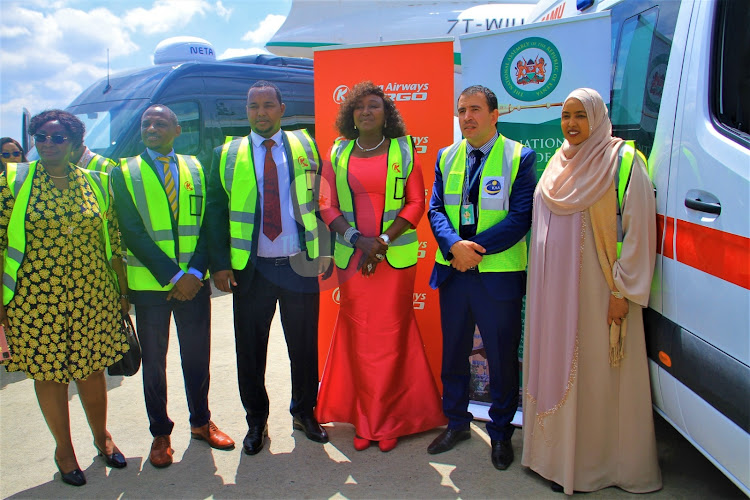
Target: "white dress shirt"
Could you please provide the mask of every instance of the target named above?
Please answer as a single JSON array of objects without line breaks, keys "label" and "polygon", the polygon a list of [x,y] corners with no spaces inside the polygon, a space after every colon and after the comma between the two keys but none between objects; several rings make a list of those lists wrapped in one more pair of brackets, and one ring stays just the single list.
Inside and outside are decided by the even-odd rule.
[{"label": "white dress shirt", "polygon": [[269,258],[274,257],[289,256],[300,252],[298,226],[294,216],[294,207],[290,194],[290,177],[286,154],[282,139],[282,131],[280,130],[270,138],[276,143],[271,149],[272,156],[277,167],[282,228],[281,234],[273,241],[263,234],[263,218],[262,213],[264,198],[264,175],[266,148],[263,144],[265,138],[251,131],[250,138],[252,143],[253,157],[261,209],[261,213],[259,218],[260,224],[258,247],[258,256]]}]

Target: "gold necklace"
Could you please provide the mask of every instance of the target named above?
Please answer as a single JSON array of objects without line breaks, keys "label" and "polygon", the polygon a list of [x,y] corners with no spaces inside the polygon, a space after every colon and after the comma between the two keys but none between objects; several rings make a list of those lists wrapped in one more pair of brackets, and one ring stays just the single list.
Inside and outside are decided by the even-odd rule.
[{"label": "gold necklace", "polygon": [[44,165],[40,162],[40,164],[45,170],[45,171],[50,178],[57,179],[65,179],[69,177],[70,169],[67,174],[62,176],[55,176],[49,173]]}]

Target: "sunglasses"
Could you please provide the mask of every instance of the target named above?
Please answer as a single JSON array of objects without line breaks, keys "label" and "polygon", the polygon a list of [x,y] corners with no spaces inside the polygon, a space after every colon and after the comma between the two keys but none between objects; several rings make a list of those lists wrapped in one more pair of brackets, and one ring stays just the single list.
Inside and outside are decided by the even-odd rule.
[{"label": "sunglasses", "polygon": [[19,151],[14,151],[12,152],[2,152],[2,157],[5,158],[10,158],[11,156],[15,157],[19,157],[21,156],[21,152]]},{"label": "sunglasses", "polygon": [[62,144],[69,138],[64,136],[55,134],[51,136],[39,133],[40,134],[34,134],[34,139],[36,143],[44,143],[49,138],[53,143],[58,144]]}]

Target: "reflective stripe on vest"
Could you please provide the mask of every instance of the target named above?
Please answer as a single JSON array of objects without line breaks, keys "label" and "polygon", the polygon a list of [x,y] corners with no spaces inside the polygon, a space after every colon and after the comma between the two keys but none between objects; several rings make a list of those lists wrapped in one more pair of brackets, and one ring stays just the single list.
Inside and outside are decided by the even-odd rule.
[{"label": "reflective stripe on vest", "polygon": [[[244,269],[251,255],[257,215],[260,211],[257,181],[250,138],[246,136],[241,138],[228,137],[222,149],[219,168],[221,181],[229,201],[230,254],[232,269]],[[318,168],[320,164],[320,157],[312,139],[306,130],[282,131],[289,148],[287,154],[287,163],[292,165],[293,170],[290,194],[295,193],[292,197],[295,219],[303,229],[298,231],[300,248],[305,248],[308,259],[316,259],[319,254],[319,246],[316,210],[316,188]]]},{"label": "reflective stripe on vest", "polygon": [[[29,203],[31,189],[38,161],[28,163],[8,164],[6,172],[8,186],[15,200],[8,225],[8,248],[3,251],[3,257],[4,267],[2,280],[3,296],[3,304],[7,305],[13,298],[17,281],[17,275],[25,255],[26,239],[25,221]],[[108,232],[107,215],[109,204],[108,178],[107,174],[80,169],[90,186],[96,198],[102,221],[102,236],[108,265],[112,255]]]},{"label": "reflective stripe on vest", "polygon": [[630,180],[636,154],[638,155],[645,165],[647,165],[647,161],[642,153],[636,149],[634,141],[625,141],[618,153],[618,166],[614,178],[615,189],[617,196],[617,212],[616,216],[617,232],[617,257],[620,258],[622,244],[624,236],[622,221],[622,213],[626,200],[626,192]]},{"label": "reflective stripe on vest", "polygon": [[92,158],[86,166],[85,169],[108,173],[116,164],[114,161],[98,154],[94,154]]},{"label": "reflective stripe on vest", "polygon": [[[120,165],[127,188],[149,236],[154,242],[182,271],[187,272],[198,242],[205,206],[205,179],[202,167],[195,156],[187,156],[176,154],[179,173],[178,216],[176,223],[177,242],[175,242],[174,219],[161,179],[141,156],[121,159]],[[172,282],[163,287],[153,274],[137,258],[128,247],[127,254],[127,271],[129,287],[134,290],[167,291],[173,287]]]},{"label": "reflective stripe on vest", "polygon": [[[413,144],[410,135],[390,140],[388,153],[384,208],[381,226],[381,234],[390,227],[405,204],[405,186],[413,168]],[[336,177],[336,186],[340,209],[346,220],[351,226],[356,227],[356,223],[348,165],[350,156],[354,146],[354,141],[346,140],[335,143],[331,153],[331,161]],[[419,245],[416,230],[410,227],[391,244],[385,257],[393,268],[404,268],[416,265]],[[335,241],[334,258],[337,266],[343,269],[347,267],[355,249],[337,232]]]},{"label": "reflective stripe on vest", "polygon": [[[477,210],[477,234],[494,226],[506,217],[509,209],[511,190],[519,169],[521,158],[522,145],[500,135],[487,156],[481,175],[479,199]],[[446,213],[455,231],[459,233],[460,215],[466,166],[466,139],[452,145],[444,150],[439,165],[443,175],[443,194]],[[527,241],[523,238],[510,248],[502,252],[484,256],[478,267],[480,272],[508,272],[525,270],[527,263]],[[450,265],[438,248],[436,255],[436,262],[443,265]]]}]

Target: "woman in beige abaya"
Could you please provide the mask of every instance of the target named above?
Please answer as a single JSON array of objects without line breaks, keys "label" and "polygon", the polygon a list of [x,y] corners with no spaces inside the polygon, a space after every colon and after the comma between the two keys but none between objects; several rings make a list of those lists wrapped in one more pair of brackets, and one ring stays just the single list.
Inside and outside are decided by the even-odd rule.
[{"label": "woman in beige abaya", "polygon": [[637,494],[661,489],[661,476],[657,459],[642,312],[647,305],[655,260],[656,239],[654,194],[642,155],[620,138],[612,137],[612,128],[603,99],[594,89],[575,89],[564,102],[561,124],[565,142],[550,161],[536,188],[529,261],[523,383],[523,464],[554,483],[552,489],[570,494],[576,491],[595,491],[612,485]]}]

